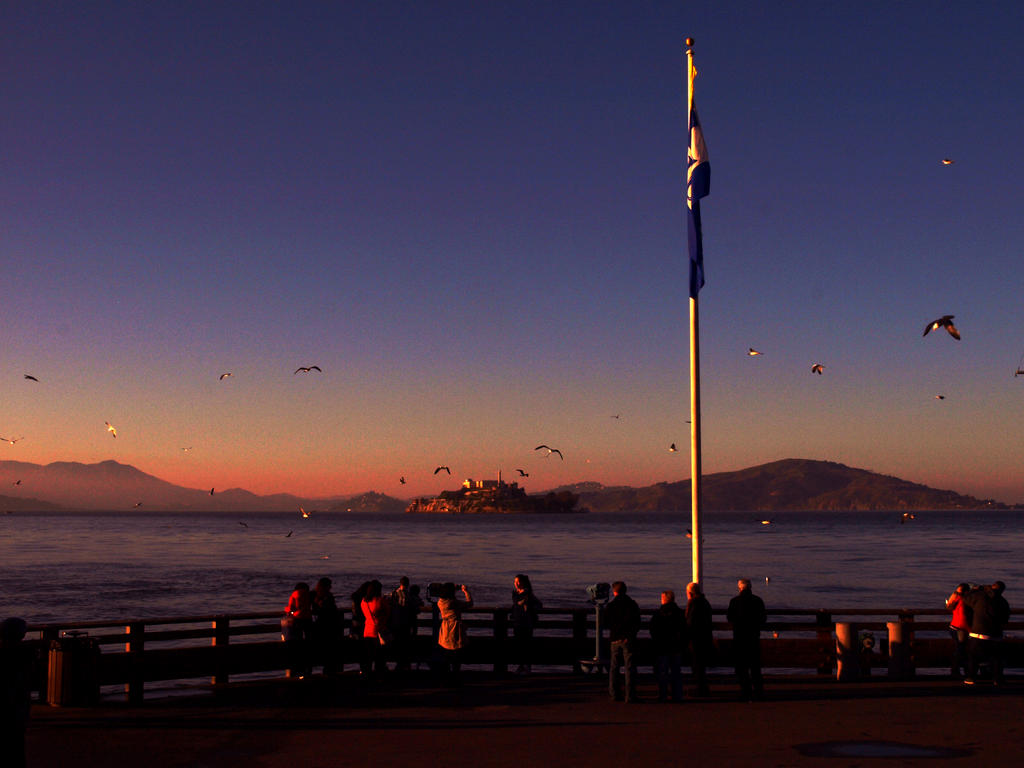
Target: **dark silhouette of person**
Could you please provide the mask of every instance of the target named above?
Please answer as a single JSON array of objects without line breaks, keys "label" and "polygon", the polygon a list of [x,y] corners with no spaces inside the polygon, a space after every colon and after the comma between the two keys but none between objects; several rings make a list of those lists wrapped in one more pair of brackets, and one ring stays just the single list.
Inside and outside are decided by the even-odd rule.
[{"label": "dark silhouette of person", "polygon": [[669,589],[661,592],[661,606],[653,615],[650,621],[649,628],[652,644],[652,651],[655,658],[655,670],[658,686],[658,701],[667,701],[670,687],[672,701],[682,701],[683,689],[681,668],[683,655],[687,644],[687,627],[685,614],[675,601],[675,593]]},{"label": "dark silhouette of person", "polygon": [[332,592],[332,580],[326,577],[319,579],[311,595],[313,626],[312,634],[314,647],[323,666],[324,676],[340,674],[341,615]]},{"label": "dark silhouette of person", "polygon": [[970,685],[976,682],[980,664],[988,664],[991,670],[993,683],[1000,686],[1003,682],[1003,669],[1002,644],[1003,630],[1010,617],[1010,611],[1008,603],[1003,596],[1005,585],[1002,581],[997,581],[990,585],[978,588],[968,593],[964,599],[969,617],[970,629],[968,640],[968,650],[969,670],[964,682]]},{"label": "dark silhouette of person", "polygon": [[518,663],[516,674],[529,674],[532,670],[532,645],[534,629],[539,617],[539,610],[542,606],[541,602],[534,594],[529,577],[525,574],[519,574],[514,577],[513,592],[513,605],[511,613],[515,656]]},{"label": "dark silhouette of person", "polygon": [[[627,586],[623,581],[617,581],[612,584],[613,598],[604,609],[609,634],[610,648],[609,673],[609,694],[612,699],[632,702],[637,700],[636,689],[636,668],[634,656],[635,640],[641,625],[641,617],[639,607],[635,601],[627,595]],[[618,670],[622,666],[625,685],[624,694]]]},{"label": "dark silhouette of person", "polygon": [[687,605],[685,613],[691,651],[691,667],[696,687],[696,696],[705,697],[711,695],[707,680],[707,668],[712,664],[714,649],[712,607],[704,595],[699,584],[691,581],[687,586]]},{"label": "dark silhouette of person", "polygon": [[732,626],[733,634],[733,650],[736,675],[740,686],[740,697],[744,700],[760,699],[763,695],[763,683],[761,666],[760,635],[761,629],[767,621],[767,615],[763,601],[752,593],[750,580],[742,577],[737,583],[740,592],[730,600],[727,612],[727,619]]},{"label": "dark silhouette of person", "polygon": [[31,710],[32,666],[31,653],[22,642],[27,630],[26,621],[15,616],[0,622],[0,765],[16,768],[26,768],[25,734]]},{"label": "dark silhouette of person", "polygon": [[398,587],[392,591],[389,597],[390,611],[389,624],[393,637],[392,655],[398,671],[406,671],[410,669],[419,612],[423,605],[423,601],[419,596],[418,590],[414,593],[408,576],[401,576]]}]

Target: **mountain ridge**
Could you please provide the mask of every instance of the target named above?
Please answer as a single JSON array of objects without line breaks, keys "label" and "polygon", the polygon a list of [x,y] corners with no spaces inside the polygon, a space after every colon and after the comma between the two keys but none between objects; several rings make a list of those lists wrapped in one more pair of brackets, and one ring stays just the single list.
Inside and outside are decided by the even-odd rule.
[{"label": "mountain ridge", "polygon": [[[110,460],[91,464],[62,461],[45,465],[0,460],[0,485],[26,493],[16,497],[9,491],[0,497],[0,510],[125,510],[139,508],[148,511],[293,511],[298,508],[335,513],[400,513],[410,502],[375,491],[322,498],[304,497],[283,493],[261,496],[240,487],[211,492],[174,485],[129,465]],[[731,471],[702,476],[703,509],[709,512],[735,510],[758,511],[820,511],[1022,509],[1024,505],[1011,505],[939,489],[831,461],[791,458]],[[596,513],[622,511],[686,511],[690,509],[690,479],[641,487],[607,486],[591,480],[551,488],[549,493],[567,491],[580,495],[580,505]]]}]

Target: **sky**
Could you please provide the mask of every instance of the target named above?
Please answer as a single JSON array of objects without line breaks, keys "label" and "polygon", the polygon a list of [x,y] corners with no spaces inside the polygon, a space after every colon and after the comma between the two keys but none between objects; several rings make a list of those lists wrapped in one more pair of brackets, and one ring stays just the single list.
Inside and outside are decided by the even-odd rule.
[{"label": "sky", "polygon": [[[0,458],[32,462],[117,460],[179,485],[333,497],[373,490],[401,497],[431,495],[467,479],[514,475],[532,492],[581,481],[640,486],[689,478],[688,275],[684,207],[686,136],[685,37],[695,38],[696,96],[711,166],[711,194],[702,201],[706,284],[699,296],[703,471],[710,474],[791,457],[829,460],[1004,502],[1024,502],[1024,375],[1024,320],[1020,170],[1024,111],[1024,6],[1017,2],[497,2],[20,3],[0,10],[0,266],[0,437]],[[923,331],[929,320],[952,313],[963,339]]]}]

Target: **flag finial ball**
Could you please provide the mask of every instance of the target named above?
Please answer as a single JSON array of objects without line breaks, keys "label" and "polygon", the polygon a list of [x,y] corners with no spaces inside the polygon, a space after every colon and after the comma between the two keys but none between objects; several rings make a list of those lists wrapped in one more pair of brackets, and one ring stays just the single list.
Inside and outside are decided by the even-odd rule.
[{"label": "flag finial ball", "polygon": [[693,46],[694,44],[694,40],[695,39],[687,37],[685,43],[688,46]]}]

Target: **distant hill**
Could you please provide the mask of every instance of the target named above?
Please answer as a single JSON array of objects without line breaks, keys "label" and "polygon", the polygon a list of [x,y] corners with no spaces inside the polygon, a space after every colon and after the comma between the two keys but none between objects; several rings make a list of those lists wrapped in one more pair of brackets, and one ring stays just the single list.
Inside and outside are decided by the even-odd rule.
[{"label": "distant hill", "polygon": [[[937,489],[833,462],[802,459],[786,459],[735,471],[703,475],[703,509],[710,512],[733,510],[766,511],[825,511],[1011,509],[1009,505]],[[672,483],[662,483],[640,488],[591,488],[577,491],[581,497],[580,504],[596,512],[627,511],[685,511],[691,508],[691,484],[688,480]],[[577,484],[574,488],[592,484]]]},{"label": "distant hill", "polygon": [[[0,460],[0,487],[6,490],[0,498],[0,511],[95,510],[194,511],[295,511],[301,506],[309,511],[322,510],[333,513],[402,513],[409,502],[372,491],[349,497],[307,498],[286,494],[261,496],[242,489],[191,489],[175,485],[113,460],[97,463],[57,462],[46,465]],[[1009,505],[941,490],[833,462],[798,459],[787,459],[735,471],[703,476],[704,509],[710,512],[730,510],[769,511],[799,510],[816,511],[990,509],[1011,509]],[[626,486],[607,487],[597,482],[582,482],[551,489],[555,493],[566,491],[579,495],[579,505],[595,512],[632,511],[681,511],[690,510],[690,480],[634,488]]]},{"label": "distant hill", "polygon": [[6,506],[0,496],[0,511],[31,510],[44,511],[59,507],[75,510],[123,510],[137,508],[148,511],[291,511],[303,506],[308,510],[328,506],[337,511],[403,511],[407,502],[372,493],[345,499],[314,499],[285,494],[261,496],[242,489],[204,490],[181,487],[145,473],[132,466],[113,461],[88,464],[73,462],[57,462],[46,465],[0,460],[0,487],[12,489],[6,494],[13,500]]}]

